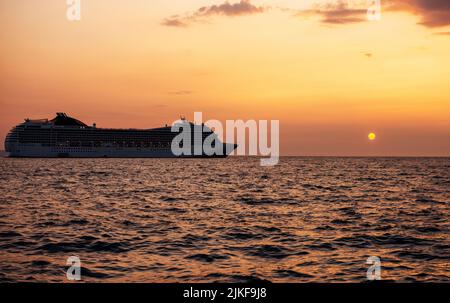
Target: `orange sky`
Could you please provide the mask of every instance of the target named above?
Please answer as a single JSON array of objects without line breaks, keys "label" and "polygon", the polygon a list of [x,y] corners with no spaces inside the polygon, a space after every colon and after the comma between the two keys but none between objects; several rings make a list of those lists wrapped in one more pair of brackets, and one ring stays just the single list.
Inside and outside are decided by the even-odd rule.
[{"label": "orange sky", "polygon": [[[81,0],[82,18],[78,23],[66,20],[66,0],[0,0],[0,139],[2,143],[8,130],[26,118],[50,118],[58,111],[63,111],[89,124],[96,122],[98,127],[128,127],[149,128],[171,123],[182,115],[192,118],[194,111],[202,111],[206,119],[280,119],[282,155],[399,155],[450,156],[450,7],[440,0],[430,0],[441,7],[430,8],[421,0],[400,0],[391,5],[383,6],[382,20],[370,22],[364,19],[362,0],[347,5],[328,0],[229,1],[197,0]],[[369,142],[366,135],[373,130],[377,135],[377,140]]]}]

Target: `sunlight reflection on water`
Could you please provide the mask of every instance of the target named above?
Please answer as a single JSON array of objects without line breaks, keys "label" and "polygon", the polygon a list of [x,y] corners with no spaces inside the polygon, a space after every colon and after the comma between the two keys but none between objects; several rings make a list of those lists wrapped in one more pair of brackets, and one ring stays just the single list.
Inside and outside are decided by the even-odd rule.
[{"label": "sunlight reflection on water", "polygon": [[232,157],[224,160],[131,159],[0,159],[1,172],[0,193],[0,281],[65,281],[66,259],[72,255],[79,256],[83,264],[82,279],[88,281],[182,282],[188,281],[207,282],[219,281],[234,282],[262,280],[291,282],[364,281],[367,269],[366,260],[370,255],[382,258],[382,279],[406,281],[449,281],[450,238],[449,234],[450,158],[283,158],[277,167],[259,167],[259,159]]}]

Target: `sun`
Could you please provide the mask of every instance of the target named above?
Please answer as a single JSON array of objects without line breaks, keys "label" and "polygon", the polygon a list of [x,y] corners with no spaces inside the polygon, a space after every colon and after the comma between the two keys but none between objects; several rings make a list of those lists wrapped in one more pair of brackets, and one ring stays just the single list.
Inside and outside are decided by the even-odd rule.
[{"label": "sun", "polygon": [[372,132],[368,134],[368,138],[371,142],[372,141],[376,139],[376,134]]}]

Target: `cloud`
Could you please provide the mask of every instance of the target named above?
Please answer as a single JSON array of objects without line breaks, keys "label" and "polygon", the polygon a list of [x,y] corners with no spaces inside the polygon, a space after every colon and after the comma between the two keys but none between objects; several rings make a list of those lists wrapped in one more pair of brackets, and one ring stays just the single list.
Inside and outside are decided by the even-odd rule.
[{"label": "cloud", "polygon": [[450,31],[446,32],[439,32],[433,33],[436,35],[441,35],[445,36],[450,35]]},{"label": "cloud", "polygon": [[184,95],[189,95],[193,93],[193,91],[187,90],[179,90],[177,91],[172,91],[168,93],[171,95],[179,95],[177,96]]},{"label": "cloud", "polygon": [[[317,2],[309,9],[294,12],[296,17],[319,17],[321,23],[332,25],[340,25],[356,23],[367,21],[367,14],[368,6],[366,1],[360,0],[338,0],[334,1]],[[382,8],[382,12],[407,12],[419,16],[421,25],[432,28],[442,27],[450,25],[450,0],[386,0],[381,2]],[[239,2],[231,3],[227,1],[218,5],[205,6],[184,15],[174,15],[163,20],[161,24],[166,26],[181,27],[187,27],[193,23],[204,22],[208,22],[211,17],[216,16],[223,16],[232,17],[257,14],[267,11],[268,7],[253,5],[250,0],[240,0]],[[294,11],[293,9],[285,8],[278,8],[283,11]]]},{"label": "cloud", "polygon": [[198,10],[196,14],[199,16],[224,15],[229,16],[235,16],[255,14],[264,12],[265,8],[256,6],[251,4],[249,0],[242,0],[238,3],[232,4],[226,2],[220,5],[214,5],[207,7],[203,7]]},{"label": "cloud", "polygon": [[[437,27],[442,27],[450,25],[450,0],[387,0],[381,2],[382,6],[382,11],[395,12],[403,11],[418,15],[421,19],[419,23],[424,26],[432,28]],[[322,23],[331,24],[344,24],[362,22],[367,20],[367,3],[355,0],[342,0],[334,2],[328,2],[314,5],[311,9],[297,12],[297,16],[305,17],[310,16],[319,16]]]},{"label": "cloud", "polygon": [[256,6],[252,4],[250,0],[242,0],[239,2],[231,4],[228,1],[222,4],[218,5],[205,6],[200,8],[193,13],[189,13],[183,16],[175,15],[170,17],[163,20],[161,24],[167,26],[181,27],[185,27],[195,22],[200,22],[213,16],[225,16],[232,17],[262,13],[268,9],[261,6]]},{"label": "cloud", "polygon": [[296,13],[296,16],[302,17],[315,16],[319,16],[322,23],[329,24],[342,24],[355,23],[362,22],[367,20],[367,8],[363,8],[355,6],[353,6],[348,2],[340,1],[336,3],[328,3],[324,5],[316,5],[311,9],[307,10],[303,10]]},{"label": "cloud", "polygon": [[322,12],[322,22],[326,23],[337,24],[341,24],[361,22],[366,21],[366,10],[359,9],[355,9],[343,8],[344,9],[339,9],[328,11]]},{"label": "cloud", "polygon": [[175,15],[169,18],[164,19],[161,24],[166,26],[181,27],[186,27],[187,25],[186,23],[182,21],[179,17]]},{"label": "cloud", "polygon": [[195,21],[192,17],[193,16],[186,16],[184,17],[176,15],[173,15],[173,16],[166,18],[161,22],[161,25],[173,27],[188,27],[192,22],[196,22]]},{"label": "cloud", "polygon": [[398,0],[396,1],[391,1],[388,6],[386,10],[395,11],[407,11],[421,17],[419,24],[423,25],[427,27],[441,27],[450,25],[450,0]]}]

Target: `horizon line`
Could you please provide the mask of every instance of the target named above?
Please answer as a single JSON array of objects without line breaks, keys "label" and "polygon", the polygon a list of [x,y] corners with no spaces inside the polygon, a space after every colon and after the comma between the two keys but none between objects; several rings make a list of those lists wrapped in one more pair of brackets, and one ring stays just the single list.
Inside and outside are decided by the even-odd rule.
[{"label": "horizon line", "polygon": [[[450,158],[450,155],[280,155],[280,158],[298,157],[309,158]],[[231,155],[228,157],[247,157],[264,158],[267,156],[253,155]],[[0,153],[4,154],[8,153],[4,150],[0,150]],[[108,159],[127,159],[125,158],[114,158],[112,157]],[[83,158],[86,159],[96,159],[94,158]],[[157,157],[152,159],[158,159]],[[44,159],[46,158],[41,158]],[[128,158],[131,159],[133,158]],[[150,159],[152,158],[147,158]]]}]

